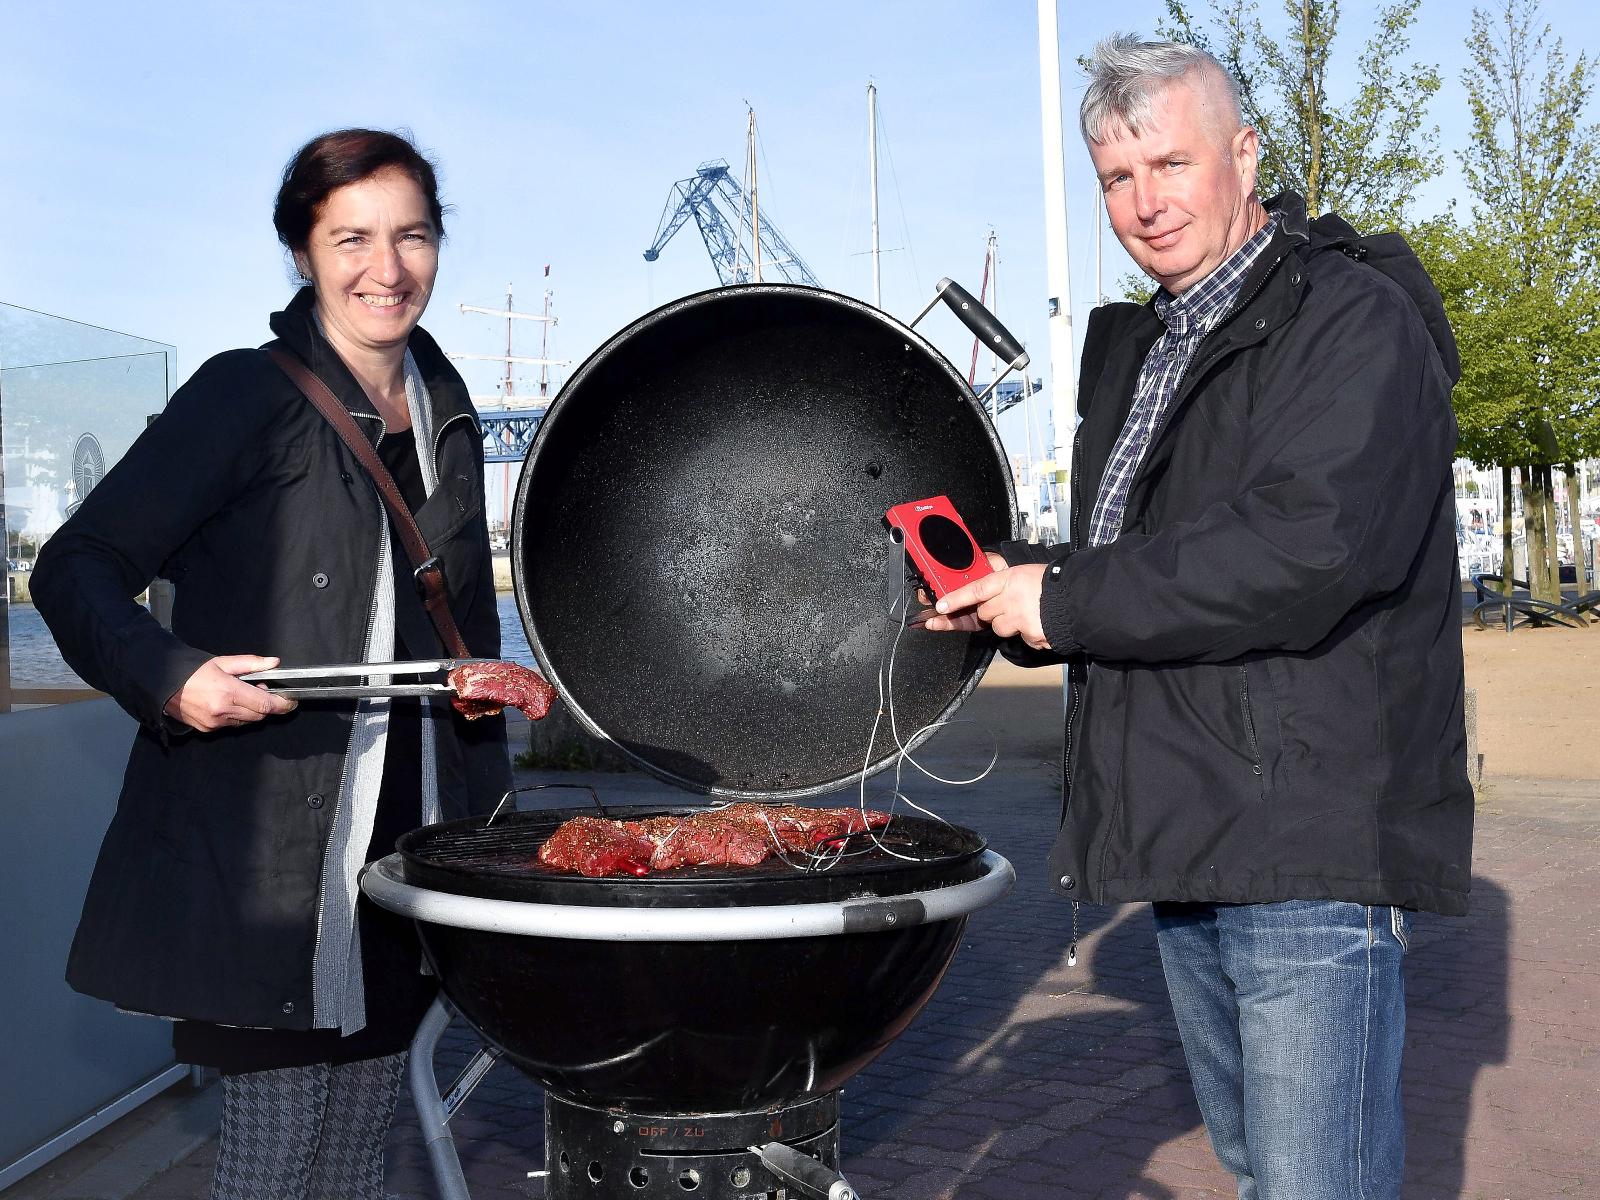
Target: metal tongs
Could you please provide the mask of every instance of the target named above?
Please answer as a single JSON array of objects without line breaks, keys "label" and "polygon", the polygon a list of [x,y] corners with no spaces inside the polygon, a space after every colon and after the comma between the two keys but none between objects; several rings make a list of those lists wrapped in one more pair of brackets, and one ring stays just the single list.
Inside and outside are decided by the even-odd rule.
[{"label": "metal tongs", "polygon": [[[499,660],[465,658],[343,664],[281,668],[251,673],[239,677],[243,682],[265,684],[274,694],[293,699],[326,699],[453,695],[455,690],[446,677],[458,667]],[[399,676],[423,676],[440,675],[442,679],[404,683],[368,683],[366,679]]]}]

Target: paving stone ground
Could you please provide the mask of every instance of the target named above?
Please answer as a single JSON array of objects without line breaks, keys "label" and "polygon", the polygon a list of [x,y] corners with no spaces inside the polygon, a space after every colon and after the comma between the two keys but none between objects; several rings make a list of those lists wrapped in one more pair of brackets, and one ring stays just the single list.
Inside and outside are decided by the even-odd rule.
[{"label": "paving stone ground", "polygon": [[[1014,755],[1006,767],[977,787],[939,792],[941,813],[979,830],[1018,867],[1012,895],[972,918],[948,978],[910,1029],[846,1088],[842,1116],[844,1169],[866,1200],[1028,1200],[1032,1197],[1179,1200],[1234,1197],[1235,1187],[1211,1154],[1192,1097],[1144,906],[1083,909],[1079,966],[1065,965],[1071,910],[1047,891],[1043,860],[1054,823],[1054,763],[1045,755]],[[1480,798],[1473,912],[1467,919],[1419,918],[1408,965],[1409,1020],[1405,1091],[1411,1120],[1406,1200],[1543,1200],[1600,1196],[1593,1113],[1600,1110],[1600,939],[1591,916],[1600,878],[1600,783],[1552,783],[1492,779]],[[542,1167],[541,1097],[536,1087],[507,1066],[496,1066],[453,1123],[455,1139],[475,1200],[539,1197],[543,1186],[525,1173]],[[436,1195],[409,1103],[403,1102],[390,1143],[389,1187],[400,1198]],[[140,1200],[198,1200],[207,1194],[212,1150],[208,1146],[139,1191]],[[468,1032],[454,1027],[439,1050],[438,1073],[447,1085],[477,1045]],[[653,784],[611,775],[601,785],[630,794]]]}]

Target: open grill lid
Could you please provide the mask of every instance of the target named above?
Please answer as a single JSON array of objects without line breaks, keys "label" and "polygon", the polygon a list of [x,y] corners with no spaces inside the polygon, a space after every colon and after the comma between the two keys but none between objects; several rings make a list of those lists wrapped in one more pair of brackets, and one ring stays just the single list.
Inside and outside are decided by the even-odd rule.
[{"label": "open grill lid", "polygon": [[[754,867],[685,867],[640,878],[625,876],[593,878],[551,870],[537,863],[537,850],[559,825],[573,817],[597,815],[593,807],[504,813],[490,825],[480,816],[419,828],[399,840],[406,883],[462,896],[556,904],[649,908],[716,907],[832,902],[868,897],[884,897],[966,882],[983,874],[984,839],[970,830],[927,818],[895,815],[887,828],[876,833],[885,850],[864,834],[850,840],[848,853],[826,870],[800,870],[801,856],[774,857]],[[607,806],[607,816],[622,820],[705,811],[704,807]]]},{"label": "open grill lid", "polygon": [[[578,721],[652,773],[689,790],[731,799],[799,799],[833,791],[892,762],[897,748],[886,719],[879,724],[879,668],[901,628],[893,609],[907,577],[902,550],[890,540],[883,518],[891,505],[947,494],[981,544],[1015,536],[1016,507],[1006,452],[963,376],[918,334],[868,304],[818,289],[779,285],[726,287],[675,301],[616,334],[580,367],[551,406],[524,461],[512,518],[514,586],[530,647]],[[950,715],[977,682],[994,651],[988,636],[908,632],[896,650],[893,696],[900,736],[914,746],[921,731]]]}]

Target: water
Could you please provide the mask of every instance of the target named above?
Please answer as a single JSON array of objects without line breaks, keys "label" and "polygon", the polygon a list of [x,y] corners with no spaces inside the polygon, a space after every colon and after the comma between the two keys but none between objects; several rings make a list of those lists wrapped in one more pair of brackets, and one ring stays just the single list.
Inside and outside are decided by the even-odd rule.
[{"label": "water", "polygon": [[31,604],[11,603],[8,607],[11,682],[14,687],[72,688],[86,686],[63,661],[42,619]]},{"label": "water", "polygon": [[[11,648],[10,665],[12,687],[66,688],[86,686],[63,661],[41,617],[31,604],[12,603],[7,607]],[[500,593],[497,598],[502,634],[502,658],[532,667],[536,665],[511,593]],[[262,653],[270,653],[271,647],[261,647]]]},{"label": "water", "polygon": [[530,667],[537,667],[512,593],[499,593],[498,604],[502,637],[502,658]]}]

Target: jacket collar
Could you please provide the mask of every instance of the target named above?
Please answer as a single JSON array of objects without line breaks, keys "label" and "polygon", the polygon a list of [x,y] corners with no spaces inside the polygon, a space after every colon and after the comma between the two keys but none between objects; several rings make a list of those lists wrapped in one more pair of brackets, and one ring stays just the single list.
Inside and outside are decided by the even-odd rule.
[{"label": "jacket collar", "polygon": [[1291,245],[1307,242],[1309,238],[1309,222],[1306,201],[1298,194],[1287,189],[1263,202],[1264,207],[1279,216],[1279,230]]},{"label": "jacket collar", "polygon": [[[287,306],[270,317],[270,329],[291,352],[307,364],[329,387],[352,415],[378,421],[378,414],[365,393],[321,331],[314,314],[315,290],[310,286],[302,286]],[[450,418],[465,413],[475,416],[460,377],[432,337],[418,325],[410,335],[407,345],[427,386],[430,398],[434,429],[441,429]]]},{"label": "jacket collar", "polygon": [[1307,209],[1304,199],[1292,191],[1283,191],[1263,202],[1265,208],[1277,217],[1276,228],[1267,246],[1254,263],[1242,282],[1237,295],[1236,311],[1249,303],[1284,258],[1309,242]]}]

